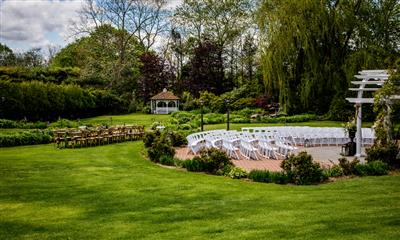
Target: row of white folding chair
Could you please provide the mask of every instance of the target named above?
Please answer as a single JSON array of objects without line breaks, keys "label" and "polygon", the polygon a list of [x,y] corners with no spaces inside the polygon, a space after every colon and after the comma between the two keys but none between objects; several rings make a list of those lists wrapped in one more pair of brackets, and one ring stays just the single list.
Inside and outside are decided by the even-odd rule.
[{"label": "row of white folding chair", "polygon": [[201,133],[196,133],[189,135],[186,137],[188,141],[188,146],[189,150],[196,154],[204,147],[204,138],[206,134],[205,132],[199,132]]},{"label": "row of white folding chair", "polygon": [[[254,128],[242,128],[246,132],[256,133],[273,132],[278,132],[279,134],[287,139],[292,139],[296,145],[308,145],[312,146],[323,145],[335,145],[337,146],[345,143],[349,141],[349,139],[342,128],[329,128],[297,127],[256,127]],[[372,144],[374,139],[374,134],[372,130],[367,128],[363,128],[363,144]]]},{"label": "row of white folding chair", "polygon": [[258,142],[258,149],[261,155],[271,159],[277,159],[278,148],[273,146],[271,143],[274,142],[267,138],[260,138]]},{"label": "row of white folding chair", "polygon": [[240,158],[237,152],[238,148],[234,145],[234,142],[224,139],[222,141],[222,150],[223,150],[227,153],[229,157],[236,159],[240,159]]},{"label": "row of white folding chair", "polygon": [[248,141],[251,139],[242,139],[244,138],[240,139],[240,151],[245,158],[249,159],[253,159],[257,160],[259,159],[258,154],[258,149],[253,145],[252,141]]}]

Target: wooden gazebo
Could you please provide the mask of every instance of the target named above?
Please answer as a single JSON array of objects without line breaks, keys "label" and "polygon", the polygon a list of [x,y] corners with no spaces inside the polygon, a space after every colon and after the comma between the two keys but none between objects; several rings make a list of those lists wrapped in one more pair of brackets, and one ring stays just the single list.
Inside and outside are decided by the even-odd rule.
[{"label": "wooden gazebo", "polygon": [[154,114],[168,114],[179,110],[179,102],[180,98],[176,96],[171,92],[167,91],[168,90],[164,88],[162,92],[156,95],[151,98],[151,112]]}]

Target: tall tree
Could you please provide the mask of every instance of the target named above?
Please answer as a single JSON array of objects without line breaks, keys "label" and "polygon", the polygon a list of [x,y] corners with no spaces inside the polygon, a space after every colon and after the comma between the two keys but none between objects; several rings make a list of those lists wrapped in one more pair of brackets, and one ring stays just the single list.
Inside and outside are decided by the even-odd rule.
[{"label": "tall tree", "polygon": [[137,38],[147,51],[155,44],[157,38],[164,32],[168,31],[168,24],[167,17],[170,12],[165,9],[166,1],[164,0],[85,0],[85,4],[80,12],[80,21],[75,23],[73,28],[76,33],[89,33],[104,24],[109,24],[118,30],[122,33],[119,37],[119,56],[121,61],[123,61],[125,57],[125,52],[126,46],[133,37]]},{"label": "tall tree", "polygon": [[0,43],[0,66],[11,66],[15,65],[16,57],[12,50],[6,45]]},{"label": "tall tree", "polygon": [[185,86],[194,96],[199,96],[200,91],[208,91],[216,94],[220,94],[224,92],[223,83],[224,76],[220,70],[222,67],[223,61],[221,61],[219,54],[221,50],[219,45],[209,40],[205,40],[199,44],[194,50],[194,53],[190,60],[184,68],[184,78]]},{"label": "tall tree", "polygon": [[[329,108],[332,100],[335,96],[343,98],[351,78],[362,67],[384,67],[384,61],[368,61],[369,58],[385,59],[395,52],[393,48],[384,50],[380,48],[378,55],[374,49],[384,41],[381,41],[377,44],[366,40],[380,31],[366,19],[377,16],[375,5],[379,5],[378,11],[391,20],[391,28],[379,23],[380,28],[394,40],[394,46],[399,46],[399,40],[395,30],[399,24],[398,12],[399,2],[391,0],[373,1],[354,0],[334,1],[327,0],[319,1],[263,0],[258,15],[260,29],[263,31],[262,63],[266,87],[271,95],[275,95],[287,111],[292,112],[304,111],[306,109],[320,113],[325,113]],[[385,10],[384,6],[389,2],[393,3]]]},{"label": "tall tree", "polygon": [[[194,52],[197,47],[202,45],[204,41],[211,41],[219,52],[217,52],[218,62],[221,62],[220,69],[218,69],[218,76],[221,76],[220,82],[229,81],[222,85],[232,87],[231,82],[235,76],[236,61],[239,56],[236,52],[241,47],[236,45],[238,43],[237,39],[251,27],[252,20],[251,15],[256,5],[254,0],[225,0],[221,1],[213,0],[202,0],[198,1],[190,0],[185,0],[177,9],[174,15],[173,21],[179,28],[181,35],[186,41],[186,45],[192,44]],[[221,89],[222,92],[230,89]],[[225,78],[225,72],[229,73]]]},{"label": "tall tree", "polygon": [[142,101],[148,102],[152,96],[160,92],[164,88],[172,88],[173,86],[174,75],[172,71],[166,61],[154,53],[152,52],[146,52],[140,56],[140,61],[141,63],[139,68],[140,74],[138,81],[138,85],[137,92]]}]

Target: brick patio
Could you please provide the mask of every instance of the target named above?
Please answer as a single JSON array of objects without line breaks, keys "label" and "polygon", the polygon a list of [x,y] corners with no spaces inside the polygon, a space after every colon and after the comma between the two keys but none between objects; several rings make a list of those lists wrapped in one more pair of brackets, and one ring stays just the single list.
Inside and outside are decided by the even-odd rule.
[{"label": "brick patio", "polygon": [[[328,167],[337,162],[338,159],[343,156],[340,155],[341,147],[333,146],[318,147],[300,148],[295,152],[305,151],[313,156],[314,161],[319,162],[323,166]],[[242,159],[238,160],[232,160],[235,166],[240,167],[248,171],[256,169],[260,170],[281,171],[280,165],[283,160],[277,160],[265,158],[258,160],[249,160],[243,157]],[[180,159],[192,159],[195,155],[188,153],[188,148],[177,148],[175,156]],[[353,159],[353,157],[348,157],[349,160]],[[363,158],[360,159],[363,160]]]}]

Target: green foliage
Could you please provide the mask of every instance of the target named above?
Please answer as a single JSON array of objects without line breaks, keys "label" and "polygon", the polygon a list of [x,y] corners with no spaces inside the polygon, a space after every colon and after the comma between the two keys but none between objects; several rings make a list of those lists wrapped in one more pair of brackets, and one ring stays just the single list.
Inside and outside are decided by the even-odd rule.
[{"label": "green foliage", "polygon": [[359,164],[361,162],[356,158],[355,158],[351,161],[350,161],[346,158],[343,157],[338,159],[339,163],[339,165],[342,169],[343,170],[343,174],[347,176],[351,175],[355,173],[355,166]]},{"label": "green foliage", "polygon": [[79,127],[79,125],[76,121],[72,121],[67,119],[60,119],[55,122],[50,124],[50,127],[53,128],[75,128]]},{"label": "green foliage", "polygon": [[187,144],[187,140],[183,134],[181,134],[178,132],[176,131],[166,130],[162,132],[161,137],[167,138],[165,139],[170,142],[173,147],[179,147]]},{"label": "green foliage", "polygon": [[344,176],[344,172],[342,168],[338,165],[334,165],[330,168],[326,169],[324,169],[324,175],[327,177],[339,177]]},{"label": "green foliage", "polygon": [[167,155],[162,155],[160,158],[160,164],[168,166],[175,166],[175,162],[173,156]]},{"label": "green foliage", "polygon": [[230,118],[230,122],[233,123],[250,123],[250,118],[242,117],[244,116],[235,115],[231,115]]},{"label": "green foliage", "polygon": [[253,170],[249,173],[248,178],[256,182],[273,183],[282,184],[286,184],[290,182],[289,176],[286,173],[282,172],[274,172],[266,170]]},{"label": "green foliage", "polygon": [[362,176],[378,176],[387,175],[388,173],[388,165],[385,163],[381,161],[371,161],[373,162],[369,162],[366,164],[357,164],[354,169],[354,171],[355,175]]},{"label": "green foliage", "polygon": [[258,22],[265,43],[261,48],[261,58],[266,89],[270,95],[279,100],[285,112],[292,113],[306,109],[322,114],[327,112],[331,105],[332,117],[338,117],[338,111],[332,106],[331,102],[335,95],[346,91],[349,83],[360,69],[386,69],[398,54],[398,46],[400,39],[398,28],[400,21],[398,17],[399,1],[303,1],[281,0],[264,0],[260,5],[258,13]]},{"label": "green foliage", "polygon": [[206,113],[208,114],[204,114],[203,119],[204,117],[204,124],[216,124],[225,122],[225,118],[224,114],[212,113]]},{"label": "green foliage", "polygon": [[0,80],[8,80],[13,82],[36,81],[40,81],[45,83],[66,84],[80,84],[79,80],[81,72],[79,68],[73,67],[67,67],[63,68],[57,67],[43,68],[45,67],[30,67],[32,68],[24,67],[0,67]]},{"label": "green foliage", "polygon": [[35,81],[20,83],[0,80],[0,99],[2,107],[0,109],[0,118],[15,119],[42,120],[54,120],[60,117],[75,118],[96,115],[100,115],[114,111],[121,110],[121,100],[109,91],[103,90],[84,89],[76,85],[58,85],[51,83],[46,83]]},{"label": "green foliage", "polygon": [[152,143],[151,147],[147,149],[147,152],[150,160],[157,163],[160,162],[161,157],[169,157],[173,158],[173,157],[175,154],[175,150],[165,138],[160,138],[158,139]]},{"label": "green foliage", "polygon": [[193,96],[190,92],[184,91],[186,92],[183,92],[181,97],[180,104],[181,109],[188,111],[192,110],[196,108],[196,104],[195,100]]},{"label": "green foliage", "polygon": [[191,159],[184,161],[182,166],[188,170],[189,171],[196,172],[200,172],[204,170],[203,166],[203,162],[202,162],[200,157],[197,156],[192,159]]},{"label": "green foliage", "polygon": [[10,128],[29,129],[43,129],[47,128],[47,123],[43,122],[36,122],[32,123],[23,121],[16,121],[5,119],[0,119],[0,128]]},{"label": "green foliage", "polygon": [[146,148],[147,148],[151,147],[154,141],[160,136],[160,132],[158,131],[149,131],[145,133],[143,141]]},{"label": "green foliage", "polygon": [[156,131],[146,132],[143,140],[144,144],[147,149],[148,155],[151,161],[155,162],[159,162],[162,164],[167,163],[164,165],[174,165],[174,162],[173,158],[175,154],[175,149],[172,147],[177,147],[188,143],[186,139],[182,134],[172,131],[168,130],[163,130],[162,132]]},{"label": "green foliage", "polygon": [[379,144],[374,144],[371,148],[367,148],[366,151],[367,155],[366,160],[368,163],[376,161],[381,161],[387,164],[392,168],[399,168],[400,166],[400,159],[397,158],[398,154],[399,154],[400,150],[396,144],[392,143],[388,144],[384,146]]},{"label": "green foliage", "polygon": [[342,121],[342,122],[346,121],[352,117],[354,116],[354,108],[352,104],[346,100],[343,94],[337,94],[333,99],[330,106],[329,111],[327,115],[329,120],[338,121]]},{"label": "green foliage", "polygon": [[184,111],[176,111],[171,114],[171,117],[177,120],[177,123],[181,124],[189,122],[193,120],[196,116],[192,113]]},{"label": "green foliage", "polygon": [[35,131],[26,131],[8,134],[4,134],[0,133],[0,147],[6,147],[17,146],[26,145],[45,144],[50,143],[52,139],[51,132],[47,131],[37,130],[33,130]]},{"label": "green foliage", "polygon": [[189,171],[203,171],[208,173],[222,175],[224,172],[225,167],[228,165],[232,165],[232,164],[229,158],[226,154],[226,153],[221,151],[221,150],[213,148],[209,149],[206,149],[201,151],[199,156],[194,157],[192,160],[189,160],[185,161],[184,166]]},{"label": "green foliage", "polygon": [[246,178],[248,174],[247,173],[245,170],[239,167],[233,167],[233,169],[232,167],[227,175],[229,177],[233,179],[237,179]]},{"label": "green foliage", "polygon": [[257,108],[243,108],[241,109],[236,111],[232,111],[233,116],[234,115],[238,115],[241,116],[245,118],[250,118],[251,116],[252,115],[257,114],[261,114],[263,113],[263,109]]},{"label": "green foliage", "polygon": [[318,163],[313,162],[311,155],[307,154],[307,152],[300,152],[297,156],[293,155],[283,161],[281,165],[282,168],[288,176],[291,182],[298,185],[306,185],[315,183],[319,183],[325,180],[322,169]]},{"label": "green foliage", "polygon": [[282,123],[286,122],[289,123],[302,122],[306,122],[319,119],[318,118],[318,116],[314,114],[303,114],[299,115],[296,115],[284,117],[285,116],[277,117],[273,117],[267,116],[261,117],[261,120],[259,121],[266,123]]}]

